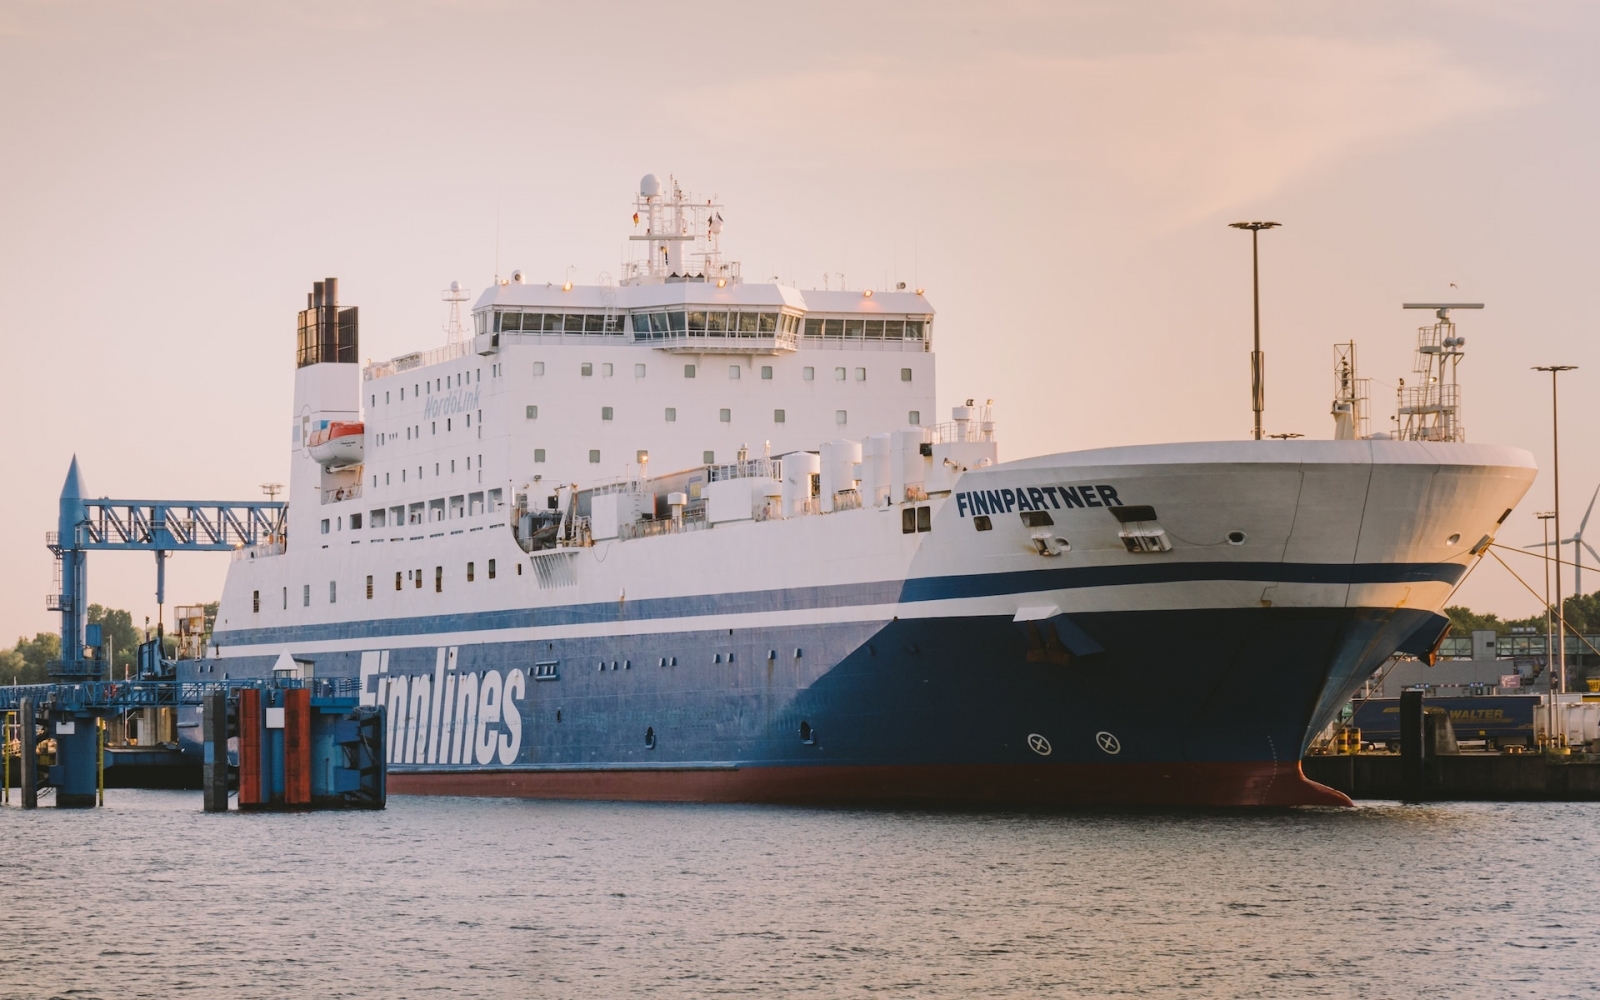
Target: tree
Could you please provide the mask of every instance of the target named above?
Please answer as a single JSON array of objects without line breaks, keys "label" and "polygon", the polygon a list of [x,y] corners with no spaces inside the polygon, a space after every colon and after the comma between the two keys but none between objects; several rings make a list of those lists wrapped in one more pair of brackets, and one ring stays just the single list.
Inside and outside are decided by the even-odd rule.
[{"label": "tree", "polygon": [[86,611],[88,624],[99,624],[102,628],[102,641],[110,644],[112,677],[121,676],[121,671],[135,663],[137,647],[142,640],[142,634],[134,625],[131,614],[125,610],[105,608],[97,604],[91,604]]},{"label": "tree", "polygon": [[1450,606],[1444,610],[1450,620],[1452,635],[1467,635],[1476,630],[1493,630],[1499,635],[1509,634],[1512,623],[1500,620],[1496,614],[1479,614],[1464,606]]},{"label": "tree", "polygon": [[12,653],[15,659],[8,657],[11,664],[11,672],[17,683],[26,684],[49,683],[48,662],[60,659],[60,637],[53,633],[39,632],[32,641],[20,636]]}]

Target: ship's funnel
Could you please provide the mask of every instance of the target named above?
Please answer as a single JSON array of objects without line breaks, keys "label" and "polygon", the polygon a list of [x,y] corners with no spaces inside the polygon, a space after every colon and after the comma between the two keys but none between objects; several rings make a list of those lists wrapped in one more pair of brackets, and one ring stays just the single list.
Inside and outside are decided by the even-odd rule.
[{"label": "ship's funnel", "polygon": [[322,363],[357,363],[359,358],[358,337],[358,311],[356,307],[340,309],[338,305],[338,278],[331,277],[315,283],[307,298],[307,308],[298,314],[297,339],[297,368]]}]

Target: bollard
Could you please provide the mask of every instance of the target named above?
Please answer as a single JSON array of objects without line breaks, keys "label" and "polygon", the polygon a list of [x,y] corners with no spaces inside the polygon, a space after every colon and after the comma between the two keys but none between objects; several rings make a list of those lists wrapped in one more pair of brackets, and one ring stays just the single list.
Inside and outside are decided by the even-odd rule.
[{"label": "bollard", "polygon": [[224,812],[228,810],[228,779],[229,771],[227,755],[228,723],[227,716],[227,696],[225,690],[217,689],[204,695],[202,710],[202,736],[204,747],[202,779],[203,791],[203,811],[208,812]]},{"label": "bollard", "polygon": [[1402,801],[1419,802],[1423,800],[1425,773],[1424,744],[1424,721],[1423,692],[1419,690],[1406,690],[1401,693],[1400,704],[1400,731],[1401,739]]},{"label": "bollard", "polygon": [[37,792],[38,768],[35,708],[32,697],[26,696],[20,699],[19,710],[20,723],[19,729],[21,768],[20,779],[21,805],[23,809],[37,809]]}]

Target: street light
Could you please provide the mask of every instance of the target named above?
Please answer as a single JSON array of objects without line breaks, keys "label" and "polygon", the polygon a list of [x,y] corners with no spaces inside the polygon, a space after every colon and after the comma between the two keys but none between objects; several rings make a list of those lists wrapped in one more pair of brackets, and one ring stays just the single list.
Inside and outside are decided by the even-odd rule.
[{"label": "street light", "polygon": [[[1549,366],[1534,366],[1533,370],[1550,372],[1552,380],[1552,415],[1554,518],[1555,535],[1558,541],[1561,537],[1559,495],[1559,438],[1557,380],[1559,373],[1577,369],[1572,365],[1553,365]],[[1552,681],[1559,679],[1559,693],[1566,694],[1566,678],[1564,612],[1562,604],[1561,579],[1558,556],[1555,577],[1555,617],[1557,632],[1557,652],[1559,667],[1559,675],[1552,675]]]},{"label": "street light", "polygon": [[1262,414],[1264,407],[1264,358],[1260,346],[1258,235],[1260,230],[1278,227],[1281,223],[1266,221],[1229,223],[1231,228],[1252,231],[1252,266],[1254,309],[1254,348],[1251,355],[1252,389],[1252,408],[1254,412],[1254,440],[1262,440]]},{"label": "street light", "polygon": [[1545,539],[1544,566],[1544,598],[1546,605],[1546,667],[1553,667],[1550,656],[1551,648],[1552,624],[1550,598],[1550,565],[1549,546],[1550,520],[1556,515],[1551,511],[1536,512],[1534,516],[1541,521]]}]

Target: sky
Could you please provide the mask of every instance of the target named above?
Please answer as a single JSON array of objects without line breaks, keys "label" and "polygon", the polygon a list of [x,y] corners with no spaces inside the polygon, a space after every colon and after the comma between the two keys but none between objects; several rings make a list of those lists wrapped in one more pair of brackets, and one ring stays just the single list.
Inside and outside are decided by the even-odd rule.
[{"label": "sky", "polygon": [[[1488,307],[1456,316],[1469,345],[1460,370],[1468,439],[1524,447],[1551,468],[1550,380],[1531,366],[1574,363],[1561,395],[1563,523],[1570,533],[1600,481],[1594,436],[1600,363],[1584,294],[1598,268],[1600,65],[1592,56],[1600,8],[1580,3],[1130,3],[554,5],[493,2],[68,3],[0,0],[0,334],[12,416],[0,443],[4,512],[0,544],[0,638],[54,629],[51,558],[43,543],[73,454],[94,496],[252,499],[287,475],[295,316],[312,281],[338,275],[343,303],[361,307],[362,355],[378,359],[443,343],[441,290],[456,279],[475,292],[517,267],[539,281],[618,274],[639,177],[650,171],[726,203],[723,246],[751,280],[924,287],[935,308],[940,408],[971,398],[995,399],[1002,459],[1109,445],[1249,436],[1250,238],[1226,225],[1245,218],[1281,221],[1260,239],[1267,432],[1329,437],[1334,343],[1353,340],[1373,390],[1373,429],[1386,429],[1423,315],[1399,305],[1449,296]],[[149,554],[101,553],[90,558],[90,600],[154,617],[154,564]],[[1530,615],[1540,604],[1497,564],[1483,563],[1456,600],[1500,615]],[[168,605],[216,599],[228,565],[225,554],[179,554],[168,565]],[[1554,491],[1545,471],[1500,534],[1510,545],[1536,542]]]}]

